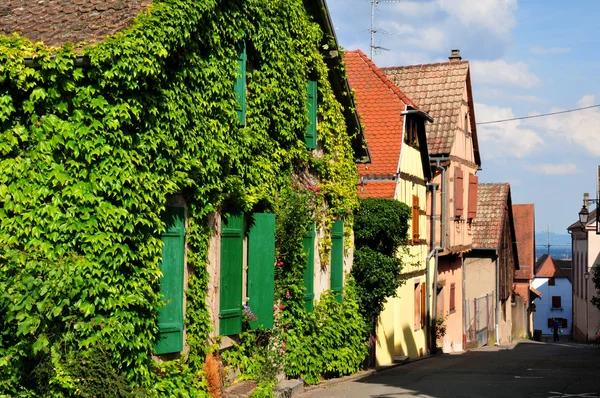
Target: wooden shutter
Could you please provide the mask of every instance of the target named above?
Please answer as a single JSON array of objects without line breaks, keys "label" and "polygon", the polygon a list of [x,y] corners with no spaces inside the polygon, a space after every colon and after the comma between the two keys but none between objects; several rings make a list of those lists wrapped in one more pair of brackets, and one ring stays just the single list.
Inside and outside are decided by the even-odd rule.
[{"label": "wooden shutter", "polygon": [[257,321],[250,322],[251,329],[255,329],[259,327],[268,328],[273,328],[274,283],[275,249],[275,214],[256,213],[252,215],[251,225],[248,235],[248,291],[249,305],[253,313],[257,317]]},{"label": "wooden shutter", "polygon": [[560,308],[562,307],[561,302],[561,296],[552,296],[552,307],[555,308]]},{"label": "wooden shutter", "polygon": [[426,305],[427,307],[426,298],[426,287],[425,282],[422,282],[421,285],[421,299],[420,297],[421,303],[421,328],[423,328],[425,324],[426,316]]},{"label": "wooden shutter", "polygon": [[454,192],[455,208],[455,217],[458,218],[463,216],[463,210],[464,206],[463,201],[463,173],[461,169],[457,167],[455,170],[455,188]]},{"label": "wooden shutter", "polygon": [[566,328],[568,327],[567,320],[566,318],[562,318],[561,321],[561,328]]},{"label": "wooden shutter", "polygon": [[221,237],[220,283],[220,292],[219,333],[222,335],[231,335],[240,333],[242,330],[242,286],[243,264],[243,254],[244,222],[243,213],[226,218],[222,218]]},{"label": "wooden shutter", "polygon": [[309,121],[304,137],[306,146],[309,149],[315,149],[317,146],[317,83],[314,81],[307,81],[307,105]]},{"label": "wooden shutter", "polygon": [[548,285],[553,286],[555,285],[555,279],[554,277],[550,277],[548,281]]},{"label": "wooden shutter", "polygon": [[548,326],[549,328],[553,328],[553,318],[548,318]]},{"label": "wooden shutter", "polygon": [[162,260],[160,266],[162,274],[160,281],[160,293],[165,304],[159,309],[158,321],[159,331],[159,338],[155,346],[156,354],[176,353],[183,351],[183,334],[184,330],[183,311],[185,242],[185,207],[167,207],[163,217],[167,230],[160,236],[163,243],[162,252]]},{"label": "wooden shutter", "polygon": [[419,212],[420,208],[419,203],[419,197],[413,194],[412,199],[412,245],[416,245],[420,244],[419,223]]},{"label": "wooden shutter", "polygon": [[469,174],[469,180],[468,203],[468,218],[472,219],[477,217],[477,213],[478,191],[478,176],[471,174]]},{"label": "wooden shutter", "polygon": [[420,329],[422,323],[421,314],[421,287],[420,283],[415,283],[414,294],[414,330],[416,330]]},{"label": "wooden shutter", "polygon": [[237,76],[234,85],[234,90],[236,97],[236,110],[240,126],[241,125],[245,125],[246,111],[246,74],[247,54],[245,41],[238,47],[238,65]]},{"label": "wooden shutter", "polygon": [[307,312],[314,312],[314,268],[315,246],[315,225],[313,222],[303,237],[303,243],[304,249],[307,255],[306,266],[304,272],[304,285],[305,289],[304,298],[304,307]]},{"label": "wooden shutter", "polygon": [[450,289],[450,304],[449,309],[451,312],[455,311],[455,285],[456,284],[452,283]]},{"label": "wooden shutter", "polygon": [[330,286],[332,291],[333,291],[338,302],[342,303],[343,275],[343,262],[344,252],[343,245],[344,231],[343,220],[336,220],[333,224],[332,230],[331,267]]}]

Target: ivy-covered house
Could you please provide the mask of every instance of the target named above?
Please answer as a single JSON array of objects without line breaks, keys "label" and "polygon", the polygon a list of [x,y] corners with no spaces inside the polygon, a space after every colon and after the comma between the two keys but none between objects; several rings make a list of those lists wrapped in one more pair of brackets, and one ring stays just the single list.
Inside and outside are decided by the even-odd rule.
[{"label": "ivy-covered house", "polygon": [[[350,374],[360,367],[365,355],[364,327],[345,275],[351,264],[352,214],[357,205],[355,162],[368,160],[325,1],[301,2],[152,0],[52,1],[14,0],[0,6],[0,268],[0,385],[0,394],[92,391],[99,379],[117,389],[166,396],[196,394],[215,387],[207,354],[220,349],[226,365],[268,384],[285,363],[285,373],[316,383],[320,375]],[[92,358],[105,373],[88,377]],[[276,343],[279,360],[267,355]]]}]

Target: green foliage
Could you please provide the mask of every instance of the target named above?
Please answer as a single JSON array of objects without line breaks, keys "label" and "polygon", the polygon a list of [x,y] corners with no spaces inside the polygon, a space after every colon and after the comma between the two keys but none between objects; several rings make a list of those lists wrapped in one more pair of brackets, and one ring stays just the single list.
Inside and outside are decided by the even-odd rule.
[{"label": "green foliage", "polygon": [[355,216],[355,250],[352,274],[356,280],[360,312],[365,319],[371,333],[375,331],[377,318],[383,309],[388,297],[395,297],[397,289],[402,282],[397,278],[402,268],[402,262],[398,255],[400,248],[405,244],[407,237],[408,225],[411,215],[409,207],[405,204],[396,200],[367,198],[360,201],[360,206]]},{"label": "green foliage", "polygon": [[[276,327],[269,331],[246,331],[241,336],[240,343],[222,356],[230,366],[241,368],[244,378],[253,378],[267,384],[274,381],[266,375],[276,376],[276,369],[283,369],[288,377],[301,377],[309,384],[317,384],[321,377],[336,377],[354,373],[360,369],[367,353],[365,323],[358,310],[356,290],[353,279],[349,277],[343,293],[343,304],[338,303],[332,291],[322,293],[313,313],[306,313],[304,306],[304,294],[303,275],[306,259],[302,238],[308,227],[316,218],[326,196],[312,186],[307,188],[297,185],[282,189],[277,214],[276,243],[279,260],[276,272]],[[274,367],[277,363],[273,355],[282,342],[285,349],[285,367]]]},{"label": "green foliage", "polygon": [[[328,220],[351,213],[357,207],[356,172],[342,110],[330,86],[328,69],[319,51],[325,39],[319,26],[307,13],[303,1],[224,1],[154,0],[148,12],[141,14],[130,28],[96,45],[79,49],[69,44],[55,50],[16,36],[0,38],[0,246],[10,254],[2,254],[1,272],[0,395],[26,394],[28,389],[23,377],[40,355],[78,350],[90,355],[101,346],[115,375],[123,374],[128,383],[158,396],[194,396],[206,389],[201,365],[208,348],[206,343],[211,324],[206,304],[208,240],[207,216],[225,204],[236,211],[277,208],[281,202],[279,192],[292,175],[311,175],[325,191],[321,204]],[[188,207],[187,260],[189,275],[186,306],[186,331],[189,354],[179,359],[156,365],[151,357],[157,330],[156,311],[159,304],[160,233],[165,229],[160,219],[168,197],[181,193]],[[246,127],[240,127],[236,116],[233,86],[237,64],[237,45],[247,42],[249,59]],[[318,136],[322,150],[317,157],[305,148],[302,138],[308,121],[306,110],[306,81],[310,78],[318,81]],[[297,299],[301,293],[301,279],[279,287],[287,286]],[[74,66],[77,54],[90,59],[88,68]],[[25,66],[23,57],[33,57],[37,68]],[[70,362],[62,353],[52,366]],[[287,261],[300,264],[297,249]],[[58,382],[60,373],[44,372]],[[60,351],[59,344],[67,344],[68,350]]]},{"label": "green foliage", "polygon": [[600,311],[600,267],[596,266],[593,267],[592,276],[592,280],[594,284],[596,291],[597,295],[594,295],[591,299],[591,303],[597,307]]}]

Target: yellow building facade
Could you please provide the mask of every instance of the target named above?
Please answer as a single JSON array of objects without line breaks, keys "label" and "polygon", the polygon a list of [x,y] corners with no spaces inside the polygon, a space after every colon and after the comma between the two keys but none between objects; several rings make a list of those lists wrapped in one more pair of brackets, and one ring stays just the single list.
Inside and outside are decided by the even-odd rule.
[{"label": "yellow building facade", "polygon": [[421,155],[419,148],[410,145],[405,142],[402,149],[400,163],[400,172],[395,191],[395,199],[407,204],[412,210],[413,216],[409,230],[409,243],[405,251],[398,254],[402,258],[403,268],[399,277],[402,281],[402,285],[397,289],[397,297],[389,298],[379,318],[377,327],[376,360],[378,366],[384,366],[410,358],[415,358],[428,355],[428,327],[426,319],[426,306],[431,310],[431,292],[427,291],[427,281],[431,287],[433,276],[433,270],[429,270],[429,279],[427,276],[428,232],[426,214],[426,182]]}]

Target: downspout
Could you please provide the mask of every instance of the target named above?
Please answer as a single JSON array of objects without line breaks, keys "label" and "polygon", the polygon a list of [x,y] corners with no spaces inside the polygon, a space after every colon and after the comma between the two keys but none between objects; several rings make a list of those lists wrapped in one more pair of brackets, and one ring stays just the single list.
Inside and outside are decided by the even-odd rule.
[{"label": "downspout", "polygon": [[[431,332],[431,349],[432,353],[435,353],[436,347],[436,324],[433,320],[437,315],[437,292],[438,274],[439,252],[444,250],[445,246],[445,200],[446,194],[445,167],[440,166],[440,162],[445,161],[449,161],[450,157],[436,157],[430,159],[436,162],[436,171],[441,169],[441,208],[440,212],[441,222],[441,231],[440,248],[432,248],[432,251],[428,254],[427,263],[429,266],[429,261],[435,253],[434,269],[433,276],[434,280],[432,286],[432,313]],[[432,217],[436,217],[434,212],[435,204],[437,200],[436,196],[432,196]],[[432,236],[432,247],[435,247],[435,233]],[[432,232],[435,232],[435,223],[433,223]]]},{"label": "downspout", "polygon": [[[435,228],[437,219],[436,212],[436,190],[439,184],[427,183],[426,186],[432,190],[432,199],[431,232],[431,250],[427,256],[426,261],[426,295],[427,299],[426,308],[426,322],[429,332],[433,328],[432,317],[431,313],[432,309],[429,303],[429,299],[431,296],[431,290],[430,262],[431,258],[436,251],[435,244]],[[428,341],[427,347],[428,347],[430,355],[434,353],[432,347],[435,348],[430,341]],[[431,340],[434,333],[430,332],[428,339]],[[433,344],[435,344],[435,340],[433,340]]]},{"label": "downspout", "polygon": [[464,262],[464,256],[461,256],[462,281],[462,307],[463,312],[462,319],[463,320],[462,324],[463,330],[462,329],[463,343],[463,350],[466,350],[466,335],[467,325],[466,327],[467,322],[465,314],[466,314],[466,298],[465,300],[466,294],[466,270]]},{"label": "downspout", "polygon": [[499,275],[500,271],[499,262],[499,254],[498,249],[495,249],[496,261],[496,318],[495,327],[496,341],[495,345],[498,346],[500,345],[499,336],[499,307],[500,303],[499,292]]}]

